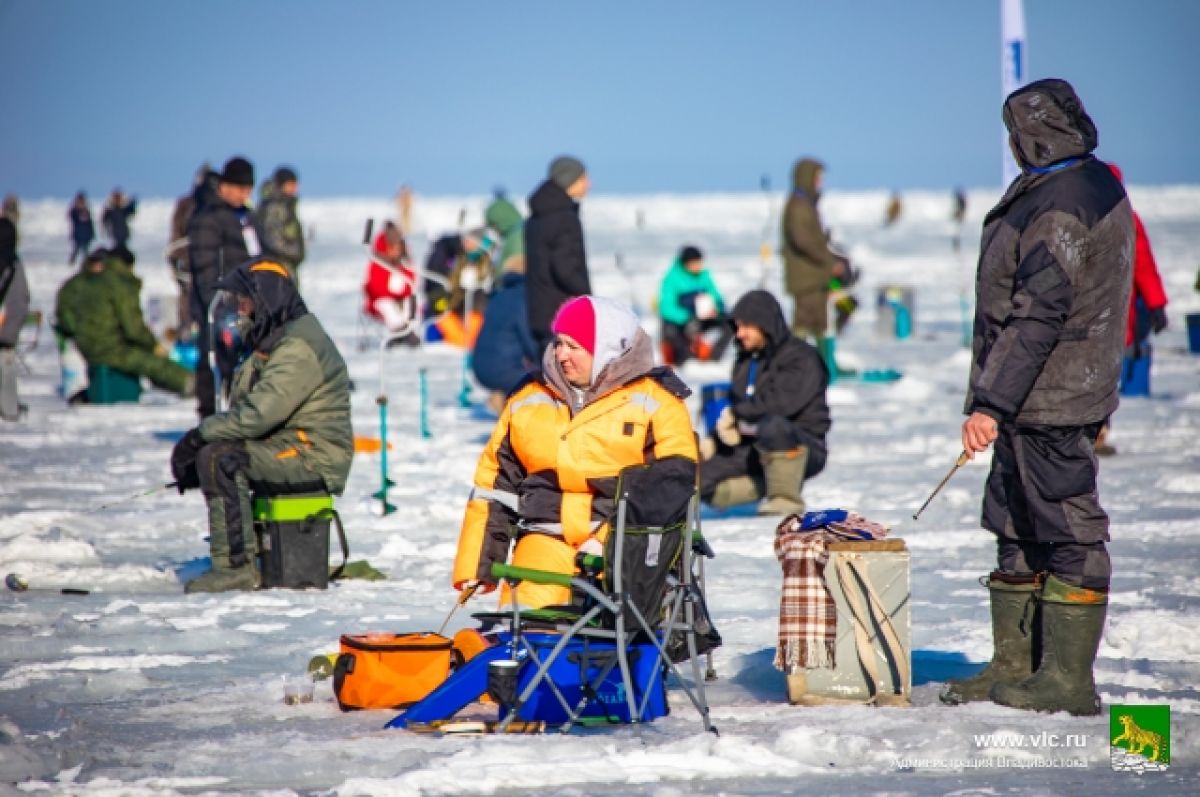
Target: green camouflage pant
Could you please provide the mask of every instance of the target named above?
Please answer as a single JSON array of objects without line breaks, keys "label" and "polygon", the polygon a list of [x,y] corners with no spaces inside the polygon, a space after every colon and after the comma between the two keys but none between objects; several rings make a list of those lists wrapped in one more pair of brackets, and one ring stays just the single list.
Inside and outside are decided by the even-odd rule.
[{"label": "green camouflage pant", "polygon": [[182,395],[185,391],[191,372],[181,365],[167,358],[142,349],[124,348],[99,358],[89,358],[89,364],[106,366],[147,378],[158,387]]}]

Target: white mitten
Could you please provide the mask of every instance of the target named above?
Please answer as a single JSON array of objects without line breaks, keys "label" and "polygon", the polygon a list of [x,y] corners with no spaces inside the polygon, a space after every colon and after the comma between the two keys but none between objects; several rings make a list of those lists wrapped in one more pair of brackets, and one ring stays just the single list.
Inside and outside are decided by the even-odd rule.
[{"label": "white mitten", "polygon": [[601,556],[604,554],[604,549],[602,544],[594,537],[590,537],[578,548],[578,552],[590,555]]}]

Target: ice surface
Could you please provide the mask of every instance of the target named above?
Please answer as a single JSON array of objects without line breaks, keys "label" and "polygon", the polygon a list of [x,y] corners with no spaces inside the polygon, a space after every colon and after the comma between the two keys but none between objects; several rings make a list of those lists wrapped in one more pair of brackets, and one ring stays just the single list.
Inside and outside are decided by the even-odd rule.
[{"label": "ice surface", "polygon": [[[987,704],[947,709],[935,699],[941,681],[990,656],[986,596],[976,580],[992,566],[993,548],[977,521],[987,456],[963,468],[915,524],[910,516],[954,461],[969,354],[961,347],[963,298],[969,303],[980,221],[997,194],[973,191],[958,253],[949,193],[909,193],[900,223],[882,228],[888,191],[828,194],[824,219],[864,272],[857,294],[863,307],[838,345],[844,360],[861,368],[900,368],[906,376],[892,385],[840,382],[829,391],[834,420],[827,471],[804,488],[811,508],[844,506],[892,525],[913,551],[914,708],[788,707],[782,677],[771,667],[780,573],[770,547],[774,523],[745,512],[705,513],[705,531],[718,555],[709,569],[710,607],[725,638],[710,695],[719,737],[703,734],[687,701],[673,698],[671,715],[646,727],[535,737],[431,737],[381,730],[393,712],[340,713],[325,681],[310,704],[284,705],[284,686],[317,653],[335,650],[342,632],[433,630],[443,622],[455,599],[447,581],[464,500],[479,451],[492,425],[484,410],[459,408],[461,354],[442,345],[387,353],[384,384],[389,400],[393,515],[377,517],[378,456],[359,455],[340,507],[354,558],[366,558],[390,576],[383,582],[343,582],[326,591],[184,596],[176,573],[206,554],[204,508],[199,496],[168,491],[121,500],[168,480],[169,438],[195,424],[193,405],[150,390],[139,405],[69,409],[56,396],[57,360],[46,329],[20,380],[29,420],[0,426],[0,571],[22,573],[38,591],[0,594],[0,783],[20,783],[20,793],[85,795],[302,794],[375,795],[530,794],[580,795],[975,794],[1195,794],[1200,732],[1200,475],[1200,358],[1186,353],[1184,314],[1200,311],[1192,286],[1200,246],[1200,187],[1133,188],[1171,295],[1170,329],[1155,341],[1153,398],[1124,401],[1110,438],[1121,453],[1101,463],[1101,495],[1113,521],[1114,596],[1095,671],[1104,702],[1171,704],[1174,758],[1169,771],[1138,776],[1110,770],[1107,718],[1030,715]],[[589,197],[582,212],[596,292],[650,308],[663,272],[682,243],[701,246],[728,301],[755,284],[781,285],[777,259],[763,272],[758,247],[777,238],[779,199],[752,195]],[[301,271],[304,294],[351,364],[355,433],[378,436],[378,354],[358,349],[363,220],[391,212],[388,199],[301,200],[301,214],[315,237]],[[20,240],[37,307],[50,313],[56,287],[68,276],[65,200],[25,201]],[[172,202],[146,199],[132,225],[145,307],[166,321],[176,288],[162,257]],[[417,197],[414,248],[419,254],[467,208],[466,225],[479,224],[486,197]],[[892,283],[916,288],[915,335],[904,342],[875,336],[875,290]],[[976,733],[1085,734],[1086,747],[1066,751],[998,749],[977,743]],[[416,407],[418,367],[428,369],[433,438],[420,438]],[[691,365],[682,374],[692,387],[727,378],[724,366]],[[1080,768],[1037,766],[1053,753],[1070,754]],[[978,760],[998,754],[1024,765],[983,769]],[[61,595],[63,585],[91,589],[86,597]],[[468,611],[459,611],[449,629],[470,625]]]}]

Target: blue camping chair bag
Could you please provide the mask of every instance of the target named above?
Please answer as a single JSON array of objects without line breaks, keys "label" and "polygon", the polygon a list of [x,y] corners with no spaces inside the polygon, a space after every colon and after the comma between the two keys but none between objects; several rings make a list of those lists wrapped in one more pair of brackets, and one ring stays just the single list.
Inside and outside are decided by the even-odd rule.
[{"label": "blue camping chair bag", "polygon": [[[579,638],[569,642],[550,668],[549,676],[517,710],[517,719],[555,724],[566,722],[568,717],[552,690],[552,682],[571,706],[577,705],[604,668],[611,663],[611,669],[595,689],[595,697],[580,715],[585,718],[608,719],[615,723],[627,723],[631,721],[624,687],[619,668],[615,663],[616,652],[614,644]],[[668,708],[661,664],[654,646],[648,642],[628,646],[636,703],[640,705],[646,695],[650,694],[643,716],[637,719],[643,722],[667,715]],[[560,638],[557,634],[523,634],[523,641],[535,650],[538,657],[544,660]],[[522,693],[535,675],[538,665],[527,658],[522,666],[518,682],[518,693]],[[508,714],[502,709],[501,720]]]}]

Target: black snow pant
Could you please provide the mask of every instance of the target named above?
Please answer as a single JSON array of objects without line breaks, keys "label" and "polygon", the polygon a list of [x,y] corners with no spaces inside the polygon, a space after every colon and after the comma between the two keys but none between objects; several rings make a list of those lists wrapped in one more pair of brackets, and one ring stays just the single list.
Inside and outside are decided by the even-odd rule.
[{"label": "black snow pant", "polygon": [[210,329],[208,321],[208,304],[214,294],[211,289],[205,290],[198,281],[194,281],[190,297],[190,308],[192,317],[197,323],[198,332],[197,343],[199,360],[196,367],[195,389],[198,406],[198,414],[202,420],[214,414],[216,410],[215,393],[215,381],[210,365]]},{"label": "black snow pant", "polygon": [[291,443],[282,437],[277,439],[242,441],[220,441],[204,445],[197,454],[196,464],[201,490],[210,504],[218,498],[220,507],[210,507],[210,537],[214,544],[214,559],[217,554],[215,545],[226,539],[231,567],[243,566],[258,548],[254,538],[250,500],[251,490],[270,495],[326,491],[324,481],[319,475],[307,468]]},{"label": "black snow pant", "polygon": [[758,424],[757,437],[746,437],[735,447],[728,447],[718,441],[718,449],[712,458],[700,464],[700,491],[702,500],[709,501],[720,482],[741,476],[764,478],[764,470],[758,452],[788,451],[804,445],[808,451],[804,480],[816,477],[826,465],[827,451],[824,441],[780,416],[767,416]]},{"label": "black snow pant", "polygon": [[705,320],[694,320],[684,327],[664,320],[661,329],[662,341],[669,354],[671,364],[681,365],[694,356],[693,343],[697,337],[714,328],[718,329],[720,335],[706,358],[711,361],[719,360],[732,339],[733,329],[727,317],[723,316]]},{"label": "black snow pant", "polygon": [[1105,592],[1111,583],[1111,562],[1105,545],[1108,540],[1108,517],[1099,504],[1097,486],[1097,462],[1092,449],[1101,423],[1078,426],[1019,426],[1011,422],[1000,423],[991,468],[986,484],[981,525],[997,536],[999,570],[1022,575],[1047,572],[1067,583]]},{"label": "black snow pant", "polygon": [[82,261],[86,258],[91,241],[91,239],[73,239],[73,247],[68,260],[68,265],[73,265],[77,257]]},{"label": "black snow pant", "polygon": [[[253,534],[248,477],[250,458],[242,441],[222,441],[202,446],[197,455],[196,464],[201,489],[210,505],[210,542],[213,552],[214,563],[223,553],[226,546],[230,567],[243,567],[257,548],[249,535]],[[221,503],[213,507],[214,499]]]}]

